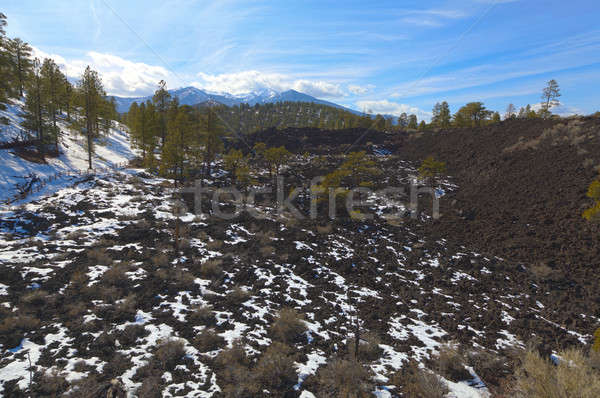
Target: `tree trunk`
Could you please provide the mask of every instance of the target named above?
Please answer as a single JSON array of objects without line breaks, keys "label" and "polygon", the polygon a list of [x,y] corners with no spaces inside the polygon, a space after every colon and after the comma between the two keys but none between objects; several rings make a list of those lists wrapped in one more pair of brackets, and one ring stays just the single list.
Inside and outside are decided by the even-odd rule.
[{"label": "tree trunk", "polygon": [[87,135],[88,157],[88,161],[90,171],[92,168],[92,124],[90,118],[90,100],[86,95],[86,117]]}]

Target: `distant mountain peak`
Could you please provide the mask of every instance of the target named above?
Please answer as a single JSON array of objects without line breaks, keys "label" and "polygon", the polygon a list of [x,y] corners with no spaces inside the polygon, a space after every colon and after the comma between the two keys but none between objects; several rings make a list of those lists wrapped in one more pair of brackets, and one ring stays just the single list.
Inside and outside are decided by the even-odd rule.
[{"label": "distant mountain peak", "polygon": [[[218,104],[229,106],[239,105],[245,103],[250,105],[283,102],[311,102],[330,106],[347,110],[360,115],[360,112],[347,108],[331,102],[319,99],[304,93],[299,92],[293,89],[289,89],[284,91],[279,91],[269,88],[263,88],[244,94],[235,95],[227,92],[211,92],[192,86],[188,86],[169,90],[171,96],[178,98],[180,104],[185,105],[195,105],[203,103]],[[115,100],[118,112],[122,113],[127,111],[133,102],[141,103],[152,99],[152,95],[144,97],[134,97],[136,98],[112,96]]]}]

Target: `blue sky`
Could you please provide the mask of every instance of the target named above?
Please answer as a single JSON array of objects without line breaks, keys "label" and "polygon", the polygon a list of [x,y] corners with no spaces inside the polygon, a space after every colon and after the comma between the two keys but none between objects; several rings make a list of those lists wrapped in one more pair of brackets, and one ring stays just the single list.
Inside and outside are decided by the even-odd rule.
[{"label": "blue sky", "polygon": [[250,1],[232,0],[206,1],[136,1],[92,0],[87,2],[4,0],[0,10],[8,16],[8,35],[18,36],[32,44],[39,56],[52,55],[71,77],[76,77],[88,63],[101,72],[107,91],[114,95],[134,96],[152,93],[159,79],[165,79],[171,88],[192,85],[214,91],[227,91],[235,94],[267,88],[281,90],[292,88],[357,109],[386,113],[414,112],[425,119],[436,101],[447,100],[453,111],[468,101],[483,101],[489,108],[503,112],[509,102],[519,106],[537,103],[546,81],[555,78],[562,88],[562,110],[583,113],[600,110],[600,2],[590,0],[572,0],[568,2],[551,0],[367,1],[345,0]]}]

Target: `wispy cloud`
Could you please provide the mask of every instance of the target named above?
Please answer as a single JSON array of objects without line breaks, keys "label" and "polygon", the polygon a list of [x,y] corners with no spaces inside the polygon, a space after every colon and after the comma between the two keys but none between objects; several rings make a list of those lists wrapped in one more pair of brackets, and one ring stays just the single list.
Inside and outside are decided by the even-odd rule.
[{"label": "wispy cloud", "polygon": [[350,84],[352,85],[348,85],[348,91],[353,94],[358,95],[362,95],[366,94],[375,88],[375,85],[369,84],[363,86],[359,85],[354,85]]},{"label": "wispy cloud", "polygon": [[404,10],[399,11],[399,15],[404,15],[400,20],[402,23],[407,24],[426,27],[439,27],[445,25],[450,20],[460,19],[466,17],[468,14],[459,9],[424,9],[420,10],[416,9]]}]

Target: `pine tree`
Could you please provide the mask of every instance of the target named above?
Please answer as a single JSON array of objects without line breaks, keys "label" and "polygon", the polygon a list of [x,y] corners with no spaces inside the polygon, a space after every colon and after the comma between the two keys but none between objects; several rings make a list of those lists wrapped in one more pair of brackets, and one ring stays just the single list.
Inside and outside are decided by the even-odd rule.
[{"label": "pine tree", "polygon": [[491,122],[494,123],[498,123],[502,120],[501,119],[499,112],[494,112],[492,115]]},{"label": "pine tree", "polygon": [[168,124],[167,113],[169,108],[169,104],[171,100],[171,95],[166,89],[166,83],[163,79],[159,83],[159,88],[155,92],[153,98],[153,102],[159,115],[159,132],[161,147],[164,146],[165,141],[167,132],[167,122]]},{"label": "pine tree", "polygon": [[449,106],[447,102],[443,101],[441,105],[439,116],[439,127],[443,128],[447,128],[450,126],[451,120],[451,114]]},{"label": "pine tree", "polygon": [[218,154],[222,151],[224,146],[222,140],[225,135],[225,129],[214,110],[212,108],[208,107],[201,123],[201,141],[203,148],[203,167],[202,176],[203,178],[210,177],[211,173],[211,165]]},{"label": "pine tree", "polygon": [[59,102],[60,90],[62,87],[63,76],[55,62],[51,59],[44,59],[41,69],[42,93],[42,100],[43,106],[46,110],[52,124],[47,130],[49,142],[53,142],[55,145],[56,151],[58,151],[58,138],[59,130],[57,124],[57,115],[59,108]]},{"label": "pine tree", "polygon": [[45,132],[47,128],[46,115],[46,110],[43,103],[43,88],[40,59],[36,58],[33,62],[33,67],[30,79],[27,83],[27,94],[25,100],[25,104],[23,118],[22,127],[31,132],[35,132],[37,136],[38,149],[43,156],[45,149]]},{"label": "pine tree", "polygon": [[83,116],[85,124],[85,128],[83,132],[86,136],[87,140],[88,164],[90,169],[92,169],[93,140],[98,134],[97,129],[103,98],[106,95],[100,78],[97,72],[87,66],[78,84],[78,92],[83,110]]},{"label": "pine tree", "polygon": [[543,101],[542,106],[541,113],[543,117],[547,117],[550,113],[551,107],[558,105],[558,99],[561,95],[559,86],[555,79],[553,79],[548,82],[546,87],[544,89],[541,97]]},{"label": "pine tree", "polygon": [[160,169],[162,175],[172,177],[179,181],[183,181],[186,171],[186,164],[190,157],[191,149],[193,145],[193,126],[191,113],[193,109],[187,106],[179,107],[179,111],[175,119],[170,122],[168,126],[168,131],[163,148]]},{"label": "pine tree", "polygon": [[6,15],[0,12],[0,76],[4,76],[0,80],[0,109],[6,109],[4,104],[8,98],[9,84],[8,86],[9,81],[4,77],[9,75],[10,69],[10,59],[8,53],[6,49],[7,46],[5,34],[5,28],[7,24]]},{"label": "pine tree", "polygon": [[431,124],[437,127],[438,127],[442,124],[441,123],[440,119],[442,110],[442,106],[438,101],[434,106],[432,110],[432,115]]},{"label": "pine tree", "polygon": [[454,116],[455,124],[459,127],[472,127],[481,126],[483,121],[487,120],[490,115],[491,115],[491,111],[487,110],[482,102],[471,102],[460,108]]},{"label": "pine tree", "polygon": [[281,146],[282,147],[272,147],[265,150],[264,155],[265,162],[267,163],[269,169],[269,173],[270,177],[277,177],[282,166],[288,162],[292,155],[285,147]]},{"label": "pine tree", "polygon": [[505,115],[505,119],[513,119],[516,115],[516,110],[515,106],[512,103],[507,106],[507,107]]},{"label": "pine tree", "polygon": [[408,123],[407,127],[410,129],[417,129],[418,127],[418,123],[417,116],[413,114],[410,114],[408,118]]},{"label": "pine tree", "polygon": [[28,75],[31,71],[32,65],[30,58],[32,49],[27,42],[23,42],[19,37],[14,39],[8,40],[8,51],[11,59],[13,71],[16,77],[15,81],[16,87],[19,97],[22,97],[25,84]]}]

